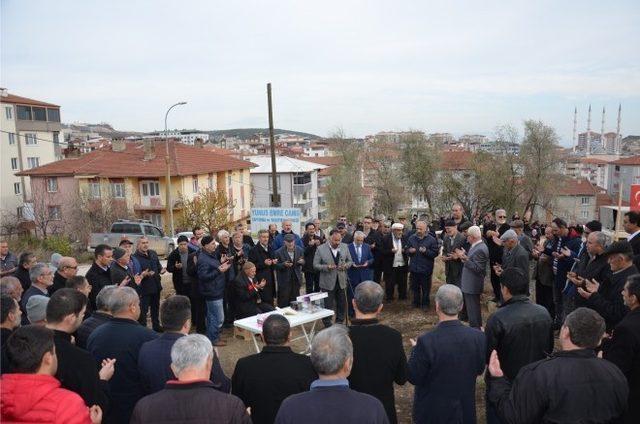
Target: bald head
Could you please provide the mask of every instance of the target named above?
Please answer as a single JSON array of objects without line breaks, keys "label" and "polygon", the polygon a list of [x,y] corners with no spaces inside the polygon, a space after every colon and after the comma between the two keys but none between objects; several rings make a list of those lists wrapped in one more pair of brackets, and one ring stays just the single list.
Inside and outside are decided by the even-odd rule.
[{"label": "bald head", "polygon": [[75,276],[77,274],[78,264],[75,258],[66,256],[63,256],[59,261],[57,272],[65,278],[68,279]]}]

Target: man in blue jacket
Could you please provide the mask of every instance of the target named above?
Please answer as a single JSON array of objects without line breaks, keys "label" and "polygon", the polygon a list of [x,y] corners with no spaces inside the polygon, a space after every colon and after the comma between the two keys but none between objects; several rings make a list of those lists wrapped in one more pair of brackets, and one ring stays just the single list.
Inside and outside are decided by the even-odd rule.
[{"label": "man in blue jacket", "polygon": [[197,257],[197,271],[200,292],[205,299],[206,307],[206,329],[207,335],[214,346],[226,346],[225,342],[219,339],[220,329],[224,321],[224,316],[223,301],[225,285],[225,273],[231,266],[231,261],[220,262],[215,253],[216,252],[217,244],[211,235],[207,235],[202,238],[201,243],[202,248]]},{"label": "man in blue jacket", "polygon": [[159,320],[160,293],[162,289],[161,282],[161,275],[165,273],[166,269],[161,266],[157,253],[153,250],[149,249],[149,240],[146,236],[142,236],[137,241],[137,249],[135,254],[133,255],[139,263],[142,270],[142,280],[138,292],[140,296],[140,308],[141,310],[139,320],[140,324],[146,326],[147,324],[147,313],[150,309],[153,331],[161,331]]},{"label": "man in blue jacket", "polygon": [[[171,350],[177,340],[189,334],[191,327],[191,305],[188,297],[181,295],[175,295],[166,299],[162,304],[160,310],[160,317],[164,332],[159,338],[144,343],[140,349],[138,359],[138,367],[143,388],[145,395],[155,393],[165,388],[166,382],[177,379],[171,368]],[[213,354],[213,362],[210,379],[214,388],[225,393],[230,393],[231,383],[222,370],[217,354],[214,349]]]},{"label": "man in blue jacket", "polygon": [[435,300],[439,323],[434,329],[422,335],[417,340],[411,339],[413,347],[408,364],[408,380],[415,385],[413,419],[415,423],[438,422],[476,424],[476,378],[483,372],[485,365],[486,340],[483,332],[463,325],[458,319],[458,313],[462,310],[463,300],[461,289],[451,284],[445,284],[438,289]]},{"label": "man in blue jacket", "polygon": [[439,245],[436,239],[432,235],[427,232],[427,224],[423,221],[416,221],[416,232],[408,238],[405,250],[410,259],[409,266],[409,270],[411,278],[411,286],[413,293],[413,306],[425,310],[429,309],[432,276],[434,265],[434,259],[438,256],[439,250]]}]

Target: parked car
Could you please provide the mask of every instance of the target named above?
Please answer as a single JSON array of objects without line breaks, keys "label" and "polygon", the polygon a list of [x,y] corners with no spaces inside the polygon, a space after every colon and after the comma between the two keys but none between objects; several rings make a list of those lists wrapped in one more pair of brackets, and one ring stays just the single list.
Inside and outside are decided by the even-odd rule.
[{"label": "parked car", "polygon": [[126,237],[130,240],[135,243],[137,239],[144,235],[150,240],[150,248],[156,251],[160,255],[166,256],[174,249],[177,244],[172,237],[165,236],[162,230],[147,220],[118,220],[111,225],[109,232],[105,233],[91,233],[88,247],[88,251],[93,252],[98,244],[106,244],[113,247],[117,247],[122,239]]}]

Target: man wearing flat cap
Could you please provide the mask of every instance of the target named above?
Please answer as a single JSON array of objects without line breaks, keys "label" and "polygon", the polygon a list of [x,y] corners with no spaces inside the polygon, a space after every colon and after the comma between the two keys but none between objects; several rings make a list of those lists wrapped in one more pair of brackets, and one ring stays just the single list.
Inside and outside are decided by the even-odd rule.
[{"label": "man wearing flat cap", "polygon": [[624,304],[622,293],[626,282],[629,277],[639,272],[637,268],[633,263],[633,251],[630,244],[626,241],[613,242],[603,253],[607,260],[612,273],[602,281],[594,279],[588,280],[584,279],[584,287],[577,287],[578,294],[586,301],[585,306],[597,311],[605,320],[607,331],[611,331],[622,319],[629,309]]},{"label": "man wearing flat cap", "polygon": [[118,247],[113,250],[113,255],[114,261],[109,269],[112,284],[122,286],[128,286],[138,290],[142,277],[135,273],[134,269],[130,266],[130,253],[122,248]]},{"label": "man wearing flat cap", "polygon": [[517,234],[519,244],[530,254],[533,252],[533,243],[531,239],[524,231],[524,221],[519,219],[515,219],[509,224],[511,229]]},{"label": "man wearing flat cap", "polygon": [[[526,277],[527,281],[529,280],[529,254],[525,248],[520,245],[517,233],[511,229],[503,233],[500,237],[503,248],[503,254],[501,264],[497,264],[493,265],[494,272],[499,276],[502,276],[504,269],[511,268],[515,268],[521,271],[522,275]],[[527,294],[529,294],[529,290],[527,290]]]},{"label": "man wearing flat cap", "polygon": [[385,282],[386,302],[394,301],[395,288],[397,285],[398,297],[401,301],[407,299],[407,272],[408,258],[405,252],[407,245],[406,240],[403,235],[404,231],[404,225],[400,223],[394,223],[391,227],[391,233],[384,235],[382,246],[384,277]]}]

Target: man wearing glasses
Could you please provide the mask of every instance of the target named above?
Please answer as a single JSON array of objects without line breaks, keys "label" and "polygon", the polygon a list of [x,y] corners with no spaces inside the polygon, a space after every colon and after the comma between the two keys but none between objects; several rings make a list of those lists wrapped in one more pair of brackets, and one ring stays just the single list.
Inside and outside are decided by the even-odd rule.
[{"label": "man wearing glasses", "polygon": [[74,277],[77,273],[78,268],[78,264],[75,258],[71,257],[62,257],[59,262],[58,267],[54,275],[53,284],[48,289],[48,293],[50,297],[54,292],[62,288],[66,288],[66,283],[69,278]]}]

